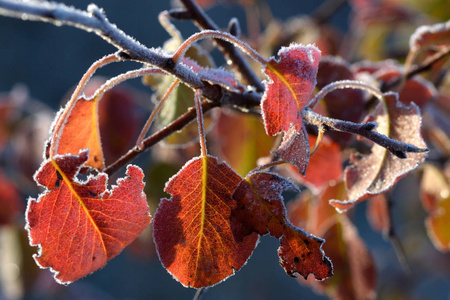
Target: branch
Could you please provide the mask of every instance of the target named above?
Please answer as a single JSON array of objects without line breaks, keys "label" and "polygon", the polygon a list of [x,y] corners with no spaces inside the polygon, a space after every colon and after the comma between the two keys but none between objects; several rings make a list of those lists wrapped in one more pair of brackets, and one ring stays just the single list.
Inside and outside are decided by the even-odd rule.
[{"label": "branch", "polygon": [[[423,62],[410,70],[405,77],[406,80],[411,78],[416,75],[429,70],[433,67],[433,65],[450,55],[450,47],[447,48],[429,57]],[[402,75],[396,78],[385,84],[381,87],[382,92],[388,91],[394,88],[399,85],[402,81]]]},{"label": "branch", "polygon": [[376,122],[370,122],[363,124],[356,123],[325,117],[312,111],[311,109],[307,108],[302,111],[302,116],[304,121],[319,127],[325,126],[325,128],[359,135],[368,139],[390,151],[394,155],[400,158],[406,158],[406,153],[411,152],[416,153],[425,152],[429,149],[422,149],[410,144],[405,143],[392,139],[373,130],[377,126]]},{"label": "branch", "polygon": [[[264,87],[260,80],[253,71],[250,67],[247,62],[233,45],[225,41],[218,39],[214,39],[220,51],[225,55],[227,59],[231,61],[238,71],[246,80],[249,84],[255,87],[258,92],[264,92]],[[206,14],[194,1],[190,0],[181,0],[186,9],[184,16],[189,16],[200,29],[205,30],[214,30],[219,31],[220,29]],[[177,11],[177,15],[181,12]],[[172,17],[176,17],[173,14]]]},{"label": "branch", "polygon": [[[170,124],[159,131],[155,133],[149,137],[143,140],[142,144],[142,148],[136,147],[130,150],[116,161],[112,164],[104,169],[104,172],[109,175],[113,174],[121,168],[130,162],[144,151],[147,150],[171,134],[181,129],[192,121],[196,118],[196,108],[191,108],[184,114]],[[202,111],[205,113],[215,107],[219,106],[219,103],[217,103],[206,101],[202,101]]]},{"label": "branch", "polygon": [[173,63],[171,56],[158,49],[152,49],[148,48],[126,34],[108,21],[102,9],[92,4],[88,6],[87,11],[84,11],[58,3],[43,1],[26,1],[0,0],[0,15],[29,20],[36,21],[48,22],[58,26],[63,25],[75,27],[89,32],[93,32],[120,50],[119,56],[123,59],[128,59],[147,64],[157,67],[171,74],[190,87],[194,89],[202,89],[203,96],[214,102],[226,103],[235,95],[246,108],[254,104],[253,100],[249,98],[249,103],[244,102],[240,93],[230,91],[203,81],[188,67],[182,64],[177,64]]}]

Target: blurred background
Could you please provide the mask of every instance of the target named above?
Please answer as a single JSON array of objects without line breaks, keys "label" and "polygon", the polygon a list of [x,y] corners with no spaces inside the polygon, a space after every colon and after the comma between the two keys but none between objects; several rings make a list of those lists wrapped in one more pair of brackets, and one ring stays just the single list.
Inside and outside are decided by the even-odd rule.
[{"label": "blurred background", "polygon": [[[12,188],[0,180],[0,197],[17,197],[20,201],[3,209],[9,215],[3,218],[5,225],[0,225],[0,300],[33,299],[192,299],[196,291],[182,286],[162,267],[148,233],[100,270],[68,286],[57,285],[49,271],[38,269],[31,257],[38,249],[28,247],[23,214],[27,197],[37,197],[39,191],[30,178],[39,165],[44,142],[54,114],[68,99],[70,92],[90,65],[96,60],[117,50],[95,35],[67,26],[57,27],[51,24],[0,17],[0,99],[11,104],[8,108],[0,108],[0,122],[11,118],[7,132],[21,131],[15,138],[0,130],[0,143],[2,171],[0,178],[15,183],[16,187]],[[361,203],[349,214],[376,265],[378,299],[450,299],[450,255],[437,251],[428,238],[424,223],[427,214],[419,200],[420,177],[416,174],[402,181],[390,196],[396,200],[392,211],[395,230],[404,247],[410,270],[405,270],[391,242],[371,227],[366,213],[368,203]],[[410,8],[415,14],[414,22],[410,22],[367,29],[371,36],[359,36],[358,43],[349,43],[348,47],[332,48],[337,44],[357,35],[355,14],[356,1],[327,1],[327,6],[342,2],[323,22],[335,32],[323,45],[328,46],[323,53],[344,56],[351,62],[364,59],[381,60],[388,58],[406,58],[409,36],[423,20],[436,22],[448,20],[450,8],[447,1],[431,1],[424,9],[419,1],[378,1],[394,3]],[[246,265],[235,275],[207,290],[202,299],[327,299],[296,279],[288,277],[278,263],[277,249],[279,245],[278,240],[265,236],[261,241]],[[222,1],[217,5],[206,5],[208,15],[222,28],[226,28],[230,19],[235,17],[239,20],[244,36],[250,36],[249,43],[257,46],[259,40],[273,38],[266,29],[275,27],[270,18],[283,22],[303,19],[303,15],[319,15],[319,9],[326,1],[267,0],[256,1]],[[170,36],[158,23],[158,13],[177,5],[168,1],[124,0],[100,0],[95,3],[104,9],[110,21],[148,47],[161,47]],[[135,118],[146,117],[153,91],[138,79],[127,82],[126,93],[139,102]],[[98,75],[108,78],[137,67],[136,63],[129,62],[107,66],[98,71]],[[147,168],[146,173],[168,178],[178,169],[154,169],[150,155],[141,161]],[[190,21],[174,22],[185,38],[198,30]],[[81,9],[86,8],[90,1],[60,1]],[[219,52],[214,50],[212,55],[217,66],[226,64]],[[254,15],[257,2],[261,19],[257,25],[248,22]],[[267,57],[275,54],[279,47],[258,49]],[[308,41],[307,33],[302,33],[302,39]],[[310,42],[321,43],[314,36]],[[156,210],[157,202],[153,202],[152,211]],[[313,29],[304,25],[305,32]],[[279,40],[272,45],[284,44]]]}]

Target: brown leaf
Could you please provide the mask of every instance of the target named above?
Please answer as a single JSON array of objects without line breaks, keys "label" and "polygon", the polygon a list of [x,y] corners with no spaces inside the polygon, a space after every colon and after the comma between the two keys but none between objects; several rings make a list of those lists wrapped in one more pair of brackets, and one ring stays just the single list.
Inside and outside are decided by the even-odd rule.
[{"label": "brown leaf", "polygon": [[[381,146],[374,144],[370,155],[352,155],[350,161],[352,165],[346,168],[344,172],[344,177],[348,193],[348,200],[343,201],[335,200],[330,201],[331,204],[341,211],[348,209],[364,196],[369,194],[373,195],[378,194],[387,190],[400,178],[415,169],[426,157],[427,153],[408,153],[408,157],[404,159],[400,159]],[[400,142],[411,144],[417,147],[427,148],[421,136],[421,118],[419,110],[413,102],[409,107],[399,102],[395,94],[389,93],[385,95],[385,104],[380,104],[377,108],[374,118],[379,125],[376,130],[380,133]]]}]

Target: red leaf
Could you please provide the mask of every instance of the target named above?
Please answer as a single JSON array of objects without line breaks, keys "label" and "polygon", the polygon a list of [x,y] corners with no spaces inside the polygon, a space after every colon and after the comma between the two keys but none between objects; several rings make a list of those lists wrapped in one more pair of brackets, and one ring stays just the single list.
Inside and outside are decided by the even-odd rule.
[{"label": "red leaf", "polygon": [[[293,172],[296,179],[305,184],[310,188],[317,192],[317,191],[322,189],[329,181],[338,179],[342,176],[343,172],[341,153],[339,145],[326,136],[323,136],[322,143],[314,155],[309,158],[308,171],[305,176],[298,176],[298,172],[296,168],[292,168],[297,172]],[[313,135],[309,135],[309,144],[314,145],[316,141],[317,137]]]},{"label": "red leaf", "polygon": [[[346,210],[352,206],[366,195],[373,195],[381,193],[387,190],[400,178],[415,169],[426,157],[427,153],[408,153],[408,158],[402,159],[395,156],[383,147],[376,144],[372,148],[371,155],[352,155],[350,162],[353,164],[345,169],[344,174],[349,200],[345,201],[333,200],[329,202],[339,210]],[[396,94],[385,94],[385,109],[381,103],[376,109],[375,120],[379,125],[377,131],[393,139],[404,143],[408,143],[421,148],[427,148],[420,134],[421,124],[421,118],[419,110],[414,103],[407,107],[400,103],[397,99]]]},{"label": "red leaf", "polygon": [[370,199],[367,208],[367,212],[368,218],[373,229],[377,231],[382,233],[386,238],[390,230],[391,222],[389,211],[388,200],[384,194],[379,194]]},{"label": "red leaf", "polygon": [[[427,104],[431,100],[437,97],[438,93],[436,89],[433,84],[419,76],[407,79],[399,92],[399,101],[408,106],[410,102],[414,102],[420,109]],[[395,64],[393,64],[385,67],[376,72],[374,75],[377,79],[386,83],[402,76],[403,77],[401,67]]]},{"label": "red leaf", "polygon": [[251,235],[239,243],[234,240],[230,227],[231,206],[235,203],[230,197],[241,179],[226,163],[219,164],[216,158],[209,156],[195,158],[190,161],[174,176],[170,179],[166,185],[165,191],[172,195],[171,200],[163,199],[154,216],[153,226],[154,238],[161,261],[165,268],[183,285],[198,288],[213,285],[232,275],[243,266],[255,247],[258,235]]},{"label": "red leaf", "polygon": [[263,172],[256,172],[240,182],[233,196],[237,203],[237,207],[232,210],[231,226],[235,239],[240,241],[246,236],[254,232],[261,235],[269,234],[279,239],[283,234],[286,226],[286,211],[281,194],[284,190],[291,189],[300,192],[297,186],[290,181],[276,174]]},{"label": "red leaf", "polygon": [[273,58],[270,59],[264,71],[269,76],[270,81],[265,83],[266,89],[262,99],[262,110],[266,131],[268,135],[272,136],[282,132],[287,132],[292,125],[296,132],[301,132],[302,124],[301,112],[307,103],[316,84],[316,77],[320,55],[320,50],[312,45],[305,46],[297,44],[291,44],[288,48],[283,47],[278,53],[280,58],[278,61]]},{"label": "red leaf", "polygon": [[417,28],[413,35],[411,35],[410,42],[410,47],[413,51],[422,48],[437,44],[442,45],[450,45],[450,20],[445,23],[440,23],[432,25],[425,25]]},{"label": "red leaf", "polygon": [[[331,92],[324,97],[321,104],[323,104],[328,116],[334,118],[354,122],[361,122],[361,121],[366,110],[365,103],[364,94],[362,90],[348,88]],[[348,62],[339,57],[329,56],[321,58],[319,65],[317,77],[317,88],[320,89],[333,82],[343,80],[355,80],[355,74]],[[355,137],[349,133],[332,131],[326,134],[343,145],[347,145]]]},{"label": "red leaf", "polygon": [[296,273],[301,274],[306,280],[309,274],[313,274],[316,280],[323,280],[333,275],[333,268],[330,259],[324,256],[324,252],[321,247],[325,240],[316,237],[299,228],[292,226],[288,226],[280,240],[280,247],[278,250],[278,254],[280,258],[280,264],[285,270],[288,275],[292,276]]},{"label": "red leaf", "polygon": [[143,188],[144,187],[142,170],[136,166],[130,165],[127,169],[127,177],[118,180],[118,185],[110,191],[106,190],[107,175],[101,172],[97,177],[90,176],[86,182],[81,182],[75,178],[80,168],[88,161],[88,151],[84,151],[77,155],[56,156],[44,163],[35,175],[35,181],[48,189],[36,200],[32,198],[29,202],[26,215],[30,241],[31,246],[39,245],[39,255],[35,256],[36,263],[43,268],[50,268],[55,274],[55,278],[59,283],[67,284],[91,273],[105,266],[108,261],[117,255],[138,236],[140,232],[148,226],[151,220]]},{"label": "red leaf", "polygon": [[293,183],[278,175],[270,173],[260,172],[253,173],[241,182],[233,195],[238,205],[232,210],[231,221],[231,225],[235,238],[239,240],[253,232],[263,235],[269,233],[276,238],[280,238],[280,247],[277,252],[280,258],[280,264],[285,270],[288,275],[295,276],[294,273],[299,273],[306,279],[311,272],[317,280],[322,280],[332,275],[332,269],[331,262],[325,257],[321,247],[324,240],[311,235],[299,228],[294,227],[286,218],[286,211],[281,194],[281,192],[287,189],[293,189],[298,191],[298,189]]},{"label": "red leaf", "polygon": [[0,168],[0,225],[4,225],[11,224],[14,220],[23,210],[23,206],[19,190],[13,181],[9,180]]},{"label": "red leaf", "polygon": [[84,149],[90,149],[90,154],[86,166],[102,170],[104,167],[104,159],[100,136],[98,120],[98,99],[87,100],[81,97],[71,102],[67,103],[66,107],[59,112],[56,118],[52,129],[51,138],[50,154],[49,159],[57,155],[70,154],[75,154]]},{"label": "red leaf", "polygon": [[277,156],[280,156],[281,159],[287,162],[289,162],[297,169],[299,174],[305,175],[306,171],[309,161],[310,150],[308,140],[308,135],[304,127],[302,129],[300,132],[295,131],[294,127],[292,125],[286,134],[283,136],[283,140],[280,146],[277,150],[272,152]]}]

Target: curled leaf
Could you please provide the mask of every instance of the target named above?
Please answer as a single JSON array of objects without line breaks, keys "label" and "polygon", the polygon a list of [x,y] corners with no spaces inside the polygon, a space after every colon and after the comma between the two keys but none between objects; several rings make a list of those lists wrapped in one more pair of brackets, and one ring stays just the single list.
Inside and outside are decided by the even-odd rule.
[{"label": "curled leaf", "polygon": [[285,189],[293,189],[298,191],[298,187],[286,179],[276,174],[264,172],[255,172],[243,180],[236,189],[233,196],[237,203],[231,214],[231,225],[234,236],[237,240],[240,240],[256,231],[260,235],[269,234],[280,240],[280,247],[278,250],[280,264],[285,270],[288,275],[293,276],[298,273],[305,278],[312,273],[317,280],[324,279],[332,275],[332,267],[331,263],[324,253],[321,247],[324,241],[291,224],[286,217],[286,211],[281,194]]},{"label": "curled leaf", "polygon": [[[415,169],[426,157],[427,153],[408,153],[407,158],[401,159],[391,153],[385,148],[376,144],[372,146],[371,154],[367,155],[352,155],[350,161],[352,165],[346,168],[344,172],[344,177],[348,193],[348,201],[331,200],[330,202],[333,206],[342,211],[348,209],[360,199],[367,195],[373,195],[381,193],[387,190],[400,178]],[[395,140],[405,143],[411,144],[421,148],[427,148],[420,134],[421,124],[421,116],[418,107],[413,103],[409,106],[404,105],[398,101],[396,94],[389,93],[385,95],[384,108],[381,103],[377,108],[374,116],[375,120],[379,125],[377,131]]]}]

